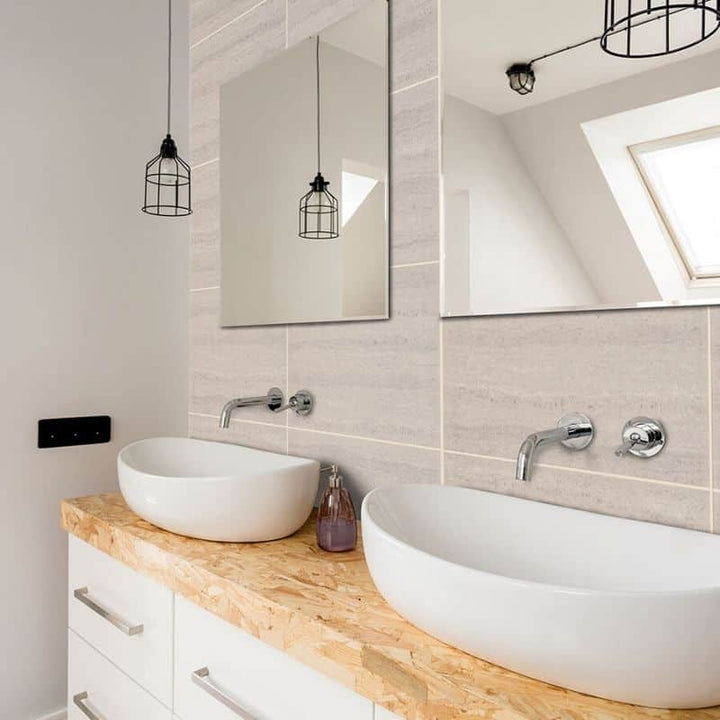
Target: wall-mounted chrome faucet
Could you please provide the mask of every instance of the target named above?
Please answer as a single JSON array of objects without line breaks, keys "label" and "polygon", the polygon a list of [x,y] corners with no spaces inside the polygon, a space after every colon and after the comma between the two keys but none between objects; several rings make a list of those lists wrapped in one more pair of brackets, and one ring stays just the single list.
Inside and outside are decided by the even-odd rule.
[{"label": "wall-mounted chrome faucet", "polygon": [[516,468],[516,479],[523,481],[530,481],[531,477],[535,451],[542,445],[558,442],[572,450],[583,450],[592,442],[594,435],[594,428],[590,419],[585,414],[573,413],[564,416],[559,420],[556,428],[535,433],[528,436],[522,444],[518,454]]},{"label": "wall-mounted chrome faucet", "polygon": [[313,396],[306,390],[299,391],[290,397],[287,404],[283,404],[284,398],[283,392],[277,386],[269,389],[266,395],[253,397],[232,399],[225,404],[222,410],[219,423],[221,428],[228,428],[231,416],[235,409],[249,407],[264,406],[273,412],[281,412],[292,408],[300,416],[306,416],[311,412],[314,404]]}]

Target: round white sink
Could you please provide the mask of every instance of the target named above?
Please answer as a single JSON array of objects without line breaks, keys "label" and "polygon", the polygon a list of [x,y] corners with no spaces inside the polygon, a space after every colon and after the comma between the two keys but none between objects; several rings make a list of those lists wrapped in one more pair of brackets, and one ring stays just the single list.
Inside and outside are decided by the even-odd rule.
[{"label": "round white sink", "polygon": [[365,498],[362,509],[362,529],[366,559],[375,584],[389,603],[411,622],[440,639],[471,654],[526,675],[581,692],[634,704],[666,708],[694,708],[720,705],[720,536],[620,519],[464,488],[445,486],[396,486],[374,490]]},{"label": "round white sink", "polygon": [[304,524],[312,511],[319,483],[319,463],[314,460],[286,456],[235,445],[184,438],[151,438],[128,445],[118,455],[118,472],[120,489],[129,507],[142,518],[159,527],[182,535],[209,540],[235,542],[253,542],[274,540],[292,534]]}]

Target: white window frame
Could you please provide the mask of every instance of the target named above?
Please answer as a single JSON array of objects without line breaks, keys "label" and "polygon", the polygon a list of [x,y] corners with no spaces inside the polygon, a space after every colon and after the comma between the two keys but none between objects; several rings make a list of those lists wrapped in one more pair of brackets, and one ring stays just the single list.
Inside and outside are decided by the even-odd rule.
[{"label": "white window frame", "polygon": [[715,284],[720,277],[720,266],[716,266],[711,272],[699,272],[687,255],[679,229],[674,224],[661,199],[654,182],[647,170],[643,159],[645,155],[655,151],[678,147],[715,138],[720,137],[720,126],[716,125],[698,130],[657,139],[628,146],[628,150],[639,173],[646,191],[662,223],[673,250],[685,272],[687,281],[691,285],[703,285],[707,283]]}]

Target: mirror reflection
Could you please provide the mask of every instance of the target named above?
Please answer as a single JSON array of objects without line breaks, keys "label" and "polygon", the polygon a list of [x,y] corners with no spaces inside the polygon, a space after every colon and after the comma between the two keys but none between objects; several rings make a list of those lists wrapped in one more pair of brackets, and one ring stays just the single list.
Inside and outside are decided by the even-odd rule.
[{"label": "mirror reflection", "polygon": [[442,0],[442,97],[443,261],[443,315],[450,316],[717,303],[720,299],[720,206],[714,197],[720,182],[720,40],[717,15],[704,11],[705,3],[680,3],[669,13],[666,3],[588,0],[517,0],[511,4],[498,0]]},{"label": "mirror reflection", "polygon": [[388,318],[388,138],[387,1],[375,0],[347,19],[221,86],[220,194],[221,198],[222,296],[221,325],[230,326]]}]

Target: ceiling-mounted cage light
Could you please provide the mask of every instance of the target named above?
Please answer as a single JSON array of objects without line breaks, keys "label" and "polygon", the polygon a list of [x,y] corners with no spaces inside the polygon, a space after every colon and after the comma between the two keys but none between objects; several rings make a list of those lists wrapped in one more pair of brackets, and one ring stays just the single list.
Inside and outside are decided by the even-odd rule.
[{"label": "ceiling-mounted cage light", "polygon": [[168,77],[167,100],[167,135],[162,141],[159,153],[146,164],[144,201],[142,211],[156,216],[175,217],[187,216],[192,213],[191,202],[191,168],[178,154],[177,146],[170,133],[171,115],[172,51],[172,0],[168,0],[168,63],[167,67]]},{"label": "ceiling-mounted cage light", "polygon": [[690,48],[709,38],[720,28],[720,0],[673,1],[669,0],[606,0],[604,32],[600,39],[601,46],[606,53],[619,57],[630,58],[646,58],[664,56]]},{"label": "ceiling-mounted cage light", "polygon": [[330,183],[325,180],[321,172],[321,157],[320,150],[321,146],[320,101],[320,60],[319,53],[320,43],[318,35],[316,39],[316,70],[317,134],[317,173],[310,185],[311,190],[301,197],[299,205],[299,229],[298,233],[301,238],[315,240],[324,240],[335,239],[339,237],[338,223],[339,215],[339,204],[337,199],[327,188]]},{"label": "ceiling-mounted cage light", "polygon": [[530,63],[515,63],[507,69],[506,74],[509,81],[510,88],[521,95],[526,95],[532,93],[535,83],[535,74]]}]

